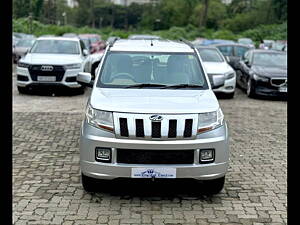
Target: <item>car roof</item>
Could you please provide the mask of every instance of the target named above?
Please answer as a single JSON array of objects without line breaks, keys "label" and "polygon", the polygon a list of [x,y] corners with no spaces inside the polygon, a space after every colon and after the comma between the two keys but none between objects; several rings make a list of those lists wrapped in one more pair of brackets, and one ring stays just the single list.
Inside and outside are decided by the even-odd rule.
[{"label": "car roof", "polygon": [[250,45],[248,45],[239,43],[227,43],[229,44],[225,43],[222,43],[218,44],[214,44],[210,46],[214,46],[216,47],[221,46],[237,46],[249,48],[252,48],[248,46]]},{"label": "car roof", "polygon": [[252,51],[254,53],[275,53],[282,54],[286,54],[286,52],[282,51],[273,50],[267,49],[251,49],[253,50],[249,50]]},{"label": "car roof", "polygon": [[40,37],[36,39],[39,40],[60,40],[75,41],[79,41],[79,38],[77,37]]},{"label": "car roof", "polygon": [[138,35],[131,35],[127,38],[130,39],[162,39],[158,36],[154,35],[148,35],[144,34],[146,35],[140,34],[136,34]]},{"label": "car roof", "polygon": [[138,40],[124,39],[120,39],[116,41],[110,49],[110,51],[120,51],[141,52],[174,52],[189,53],[193,53],[194,51],[191,47],[183,42],[166,40]]}]

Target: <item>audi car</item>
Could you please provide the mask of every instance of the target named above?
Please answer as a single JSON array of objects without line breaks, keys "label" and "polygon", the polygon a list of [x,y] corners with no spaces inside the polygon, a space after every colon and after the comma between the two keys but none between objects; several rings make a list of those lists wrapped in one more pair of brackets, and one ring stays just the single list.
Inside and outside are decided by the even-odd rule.
[{"label": "audi car", "polygon": [[25,57],[20,59],[17,66],[17,86],[19,93],[27,93],[31,90],[38,87],[40,88],[53,87],[65,87],[73,89],[78,89],[83,91],[83,87],[76,81],[77,74],[84,71],[85,65],[88,60],[88,51],[82,41],[77,38],[51,37],[46,37],[42,38],[38,38]]}]

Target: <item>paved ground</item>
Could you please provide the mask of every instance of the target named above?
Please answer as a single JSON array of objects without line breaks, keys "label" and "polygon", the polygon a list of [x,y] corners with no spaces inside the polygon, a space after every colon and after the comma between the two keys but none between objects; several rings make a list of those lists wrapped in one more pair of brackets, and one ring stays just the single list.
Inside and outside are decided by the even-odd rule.
[{"label": "paved ground", "polygon": [[170,225],[179,224],[283,224],[287,224],[287,173],[287,104],[283,101],[259,100],[249,99],[238,89],[234,100],[219,100],[230,127],[231,136],[230,141],[231,159],[229,171],[226,177],[225,187],[221,193],[212,197],[195,195],[195,187],[192,181],[171,181],[155,183],[132,181],[130,186],[129,181],[121,181],[109,184],[103,192],[92,194],[85,193],[80,182],[78,140],[83,111],[89,92],[76,96],[61,96],[57,97],[47,96],[19,95],[15,89],[14,83],[13,98],[13,210],[14,224],[63,224],[67,225],[84,224],[166,224]]}]

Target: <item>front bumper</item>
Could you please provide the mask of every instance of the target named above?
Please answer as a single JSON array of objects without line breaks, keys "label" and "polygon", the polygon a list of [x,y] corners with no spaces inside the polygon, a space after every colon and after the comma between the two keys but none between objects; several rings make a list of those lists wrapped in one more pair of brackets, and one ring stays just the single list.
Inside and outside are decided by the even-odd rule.
[{"label": "front bumper", "polygon": [[278,97],[287,97],[287,92],[281,92],[279,87],[276,87],[272,86],[268,83],[263,82],[254,80],[255,94],[263,96]]},{"label": "front bumper", "polygon": [[49,82],[33,81],[27,68],[17,67],[17,75],[19,75],[23,77],[23,78],[27,77],[27,81],[25,81],[17,80],[17,86],[22,87],[50,86],[65,86],[71,88],[78,88],[83,87],[77,82],[67,82],[67,78],[70,77],[76,77],[79,72],[83,72],[82,71],[81,69],[68,69],[66,70],[64,75],[62,81],[54,82]]},{"label": "front bumper", "polygon": [[[135,167],[148,168],[162,167],[167,168],[176,168],[176,178],[192,178],[201,180],[214,179],[224,176],[228,169],[229,157],[228,130],[226,122],[223,126],[211,131],[198,135],[197,139],[191,140],[154,141],[148,140],[122,139],[118,139],[114,137],[114,134],[92,127],[84,121],[81,129],[80,146],[80,163],[81,171],[84,175],[95,178],[102,179],[129,178],[131,177],[131,169]],[[168,150],[194,150],[194,164],[170,164],[166,165],[144,164],[133,164],[117,163],[116,148],[121,149],[131,149]],[[112,163],[102,163],[95,160],[95,147],[107,147],[112,149]],[[215,160],[213,163],[203,164],[199,164],[199,155],[200,149],[206,149],[211,148],[215,149]]]},{"label": "front bumper", "polygon": [[230,94],[228,93],[233,93],[235,91],[236,83],[236,76],[232,77],[234,78],[227,79],[225,80],[224,85],[216,89],[214,89],[212,90],[216,93],[225,93],[226,95],[226,93]]}]

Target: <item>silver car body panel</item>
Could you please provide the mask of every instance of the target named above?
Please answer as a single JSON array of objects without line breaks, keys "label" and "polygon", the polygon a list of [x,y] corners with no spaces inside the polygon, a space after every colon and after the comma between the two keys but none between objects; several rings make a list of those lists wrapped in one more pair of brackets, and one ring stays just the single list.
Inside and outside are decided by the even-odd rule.
[{"label": "silver car body panel", "polygon": [[[115,132],[109,132],[92,126],[84,119],[81,130],[80,141],[80,162],[81,172],[87,176],[100,179],[112,179],[120,177],[130,178],[132,168],[159,167],[176,168],[176,178],[193,178],[202,180],[215,179],[224,176],[228,168],[229,159],[228,130],[226,121],[221,127],[199,134],[196,133],[196,126],[193,126],[191,138],[181,138],[181,134],[178,138],[172,139],[166,137],[165,125],[162,126],[162,137],[158,140],[151,138],[147,135],[143,138],[138,138],[134,137],[134,126],[129,122],[129,132],[130,136],[127,138],[120,137],[118,127],[118,118],[124,116],[130,120],[136,118],[140,118],[146,121],[151,115],[156,114],[161,115],[167,121],[171,118],[175,118],[181,120],[191,116],[197,125],[197,114],[202,113],[216,111],[220,107],[217,99],[211,88],[205,67],[203,67],[204,75],[207,81],[209,88],[205,90],[167,89],[131,89],[109,88],[101,88],[97,87],[97,83],[101,69],[105,60],[102,60],[98,68],[92,92],[89,101],[90,106],[95,109],[113,112],[114,124]],[[144,164],[133,164],[117,163],[117,149],[128,149],[169,150],[194,150],[194,163],[190,164],[171,164],[166,165]],[[153,46],[150,46],[150,40],[119,40],[111,47],[107,47],[102,58],[105,58],[108,51],[163,52],[182,52],[187,53],[196,52],[200,62],[203,65],[202,61],[197,50],[195,51],[189,46],[181,42],[176,42],[161,40],[152,40]],[[112,163],[102,163],[95,160],[95,147],[106,147],[111,148],[112,154]],[[200,149],[204,149],[211,148],[215,149],[215,162],[202,165],[199,161]],[[182,124],[180,124],[178,130],[180,135],[182,130]],[[148,127],[145,132],[149,132],[149,125]]]}]

